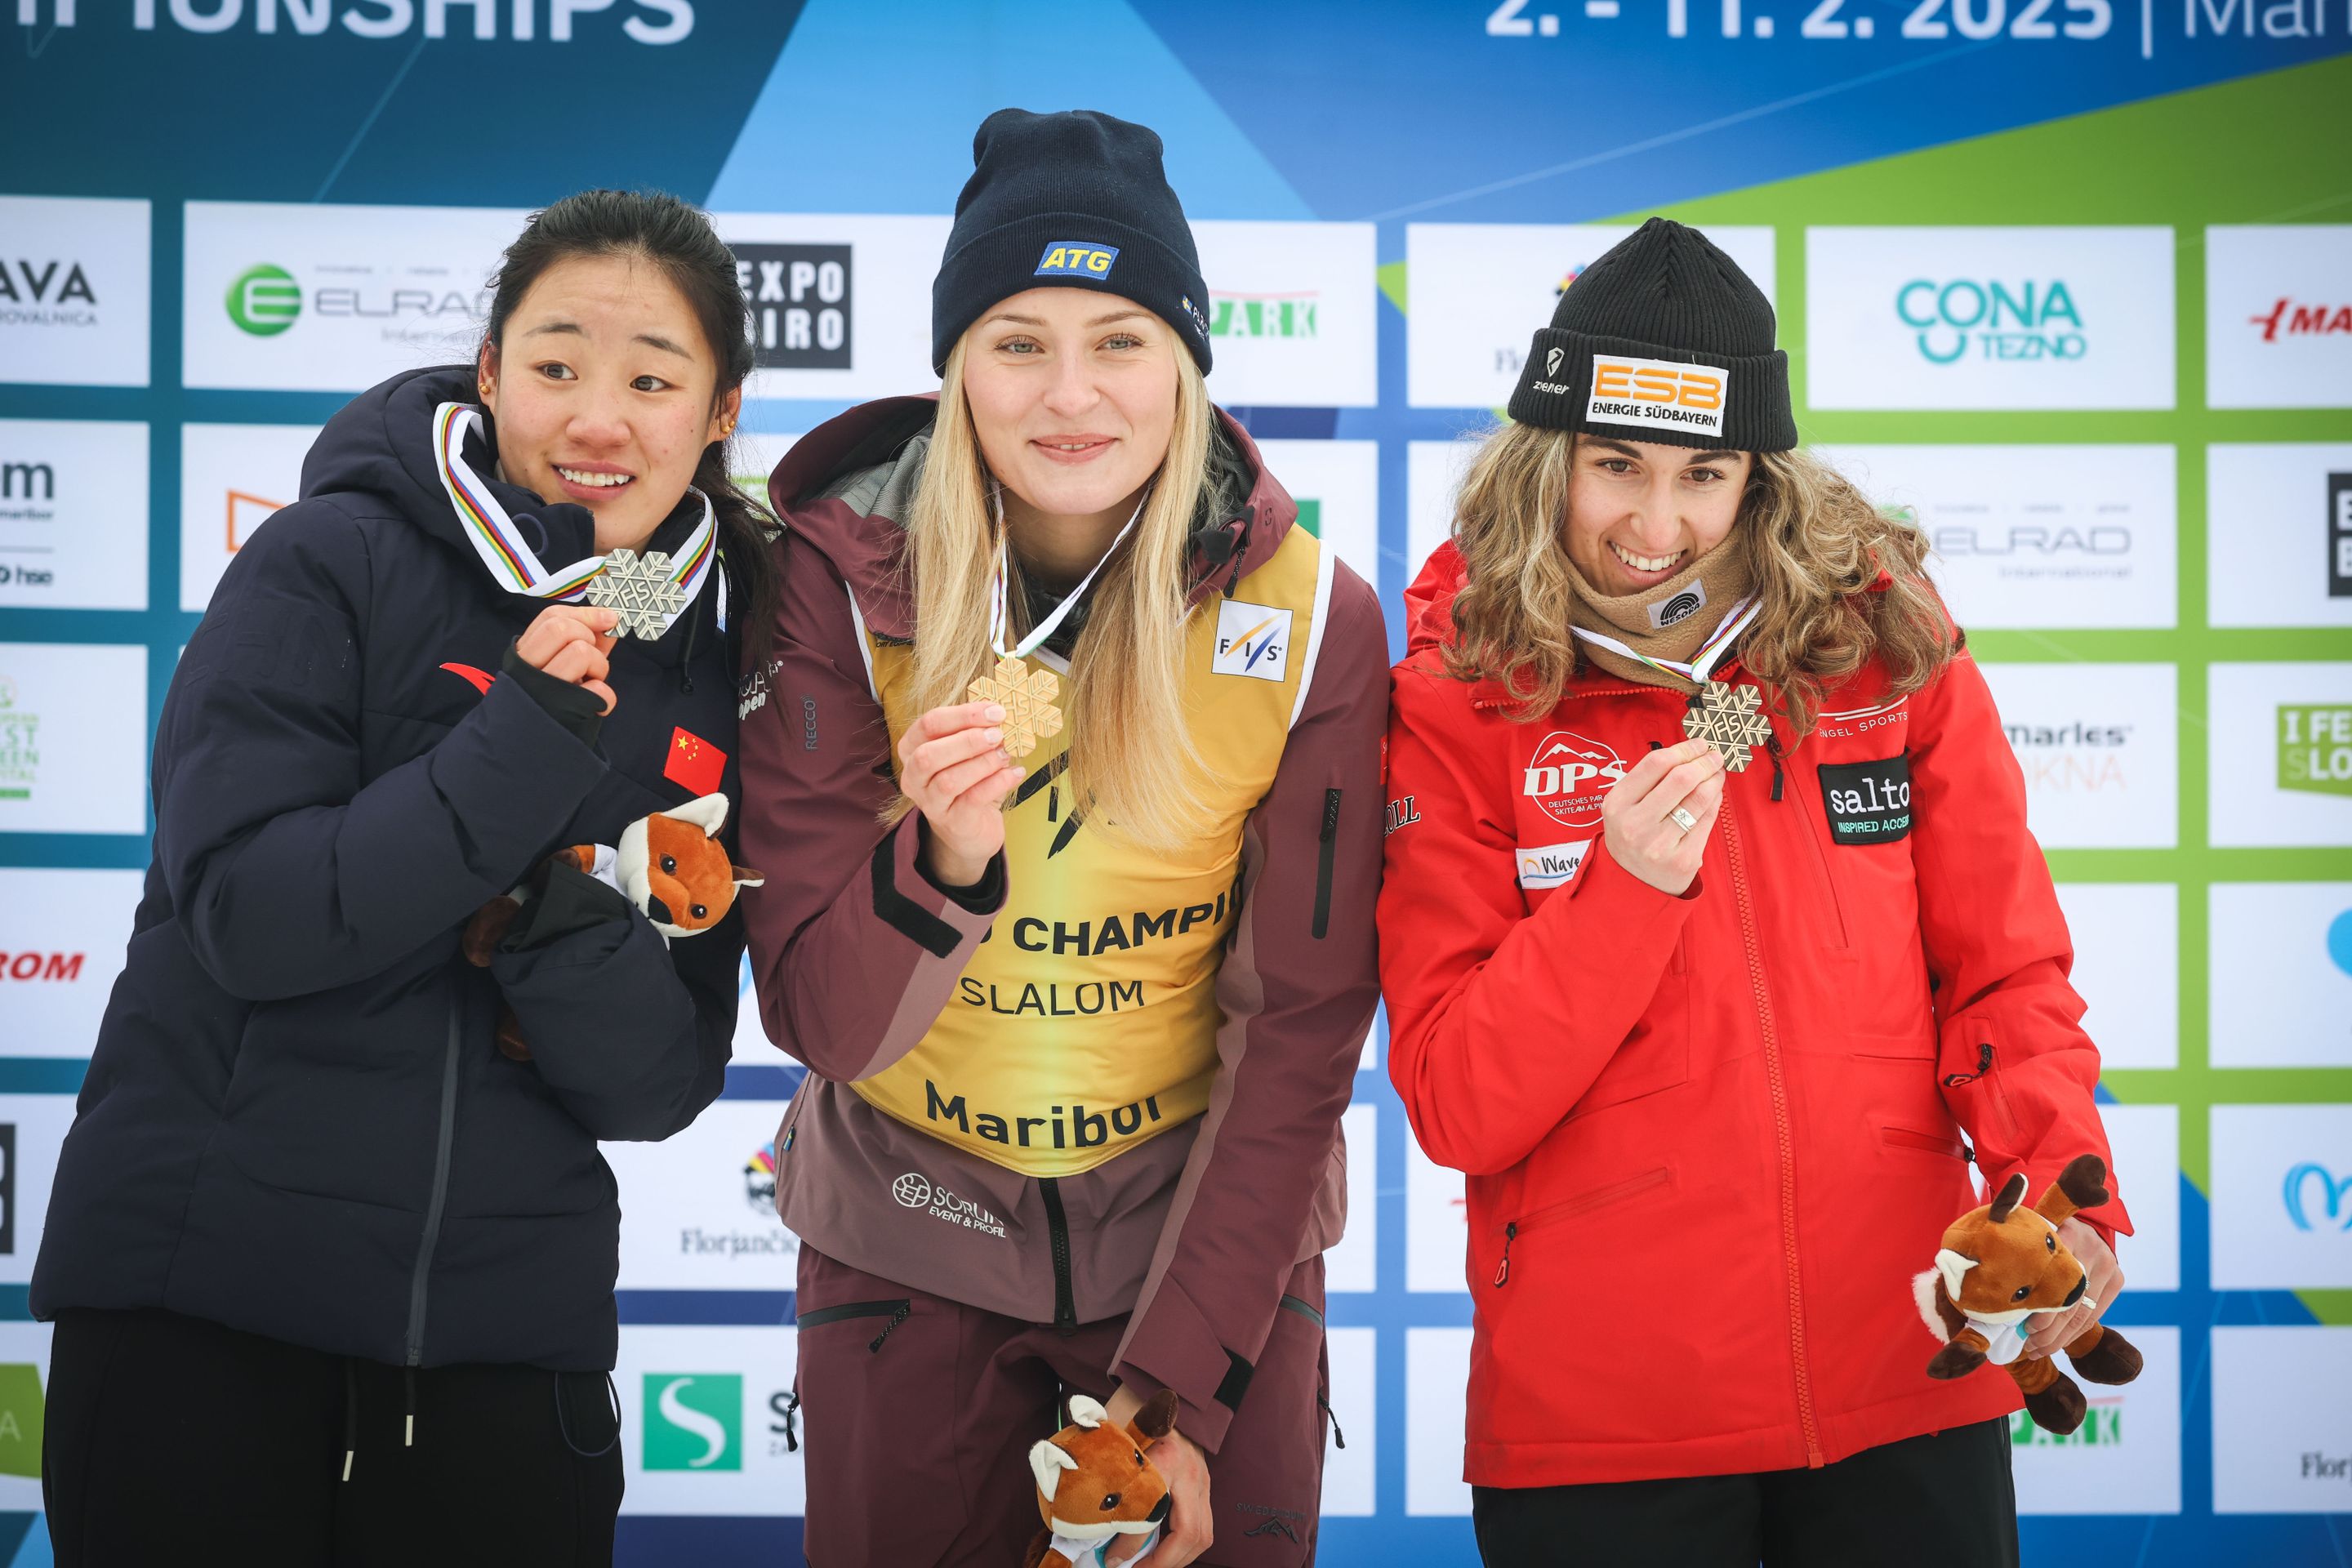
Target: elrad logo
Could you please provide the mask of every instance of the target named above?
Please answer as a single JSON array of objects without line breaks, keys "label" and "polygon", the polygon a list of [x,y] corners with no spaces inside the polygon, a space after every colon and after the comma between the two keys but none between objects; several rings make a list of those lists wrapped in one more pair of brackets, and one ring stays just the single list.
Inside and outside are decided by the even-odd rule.
[{"label": "elrad logo", "polygon": [[1106,281],[1109,279],[1120,248],[1088,241],[1050,241],[1042,253],[1034,276],[1076,276],[1096,281]]},{"label": "elrad logo", "polygon": [[1284,680],[1294,612],[1289,610],[1229,599],[1221,601],[1212,668],[1214,674],[1248,677],[1276,682]]},{"label": "elrad logo", "polygon": [[262,337],[275,336],[290,329],[301,311],[301,289],[289,272],[272,264],[261,264],[250,268],[231,284],[226,299],[227,312],[232,321],[247,333]]},{"label": "elrad logo", "polygon": [[644,1420],[642,1466],[646,1470],[740,1471],[742,1468],[743,1379],[740,1373],[647,1373],[643,1376]]},{"label": "elrad logo", "polygon": [[2328,547],[2328,590],[2330,597],[2352,597],[2352,473],[2330,473],[2326,477],[2326,530]]},{"label": "elrad logo", "polygon": [[739,280],[753,310],[755,366],[761,369],[849,369],[853,363],[851,324],[854,247],[847,244],[782,244],[741,243],[732,245]]},{"label": "elrad logo", "polygon": [[2251,324],[2260,327],[2263,342],[2276,342],[2282,335],[2292,337],[2341,334],[2352,338],[2352,304],[2310,304],[2281,297],[2267,314],[2251,317]]},{"label": "elrad logo", "polygon": [[[2312,1231],[2325,1226],[2341,1230],[2352,1230],[2352,1176],[2337,1178],[2326,1166],[2306,1161],[2289,1169],[2283,1183],[2283,1200],[2290,1221],[2298,1230]],[[2313,1215],[2319,1215],[2319,1223],[2315,1224]]]},{"label": "elrad logo", "polygon": [[99,300],[79,261],[52,257],[39,261],[20,258],[0,258],[0,325],[90,327],[100,325]]},{"label": "elrad logo", "polygon": [[2283,790],[2352,795],[2352,706],[2338,704],[2281,704],[2277,710],[2278,743],[2277,787]]},{"label": "elrad logo", "polygon": [[1984,281],[1962,279],[1941,282],[1920,279],[1905,283],[1896,292],[1894,308],[1904,325],[1914,331],[1919,353],[1931,363],[1949,364],[1969,354],[1973,342],[1976,357],[1987,360],[2081,360],[2088,351],[2084,321],[2064,280]]},{"label": "elrad logo", "polygon": [[2006,724],[2003,731],[2016,756],[2030,791],[2066,794],[2129,789],[2120,752],[2128,745],[2133,724],[2092,725],[2079,721],[2064,725]]},{"label": "elrad logo", "polygon": [[1210,335],[1213,338],[1310,340],[1318,337],[1318,311],[1320,296],[1318,291],[1255,294],[1212,292]]},{"label": "elrad logo", "polygon": [[1599,825],[1603,796],[1624,774],[1627,765],[1610,746],[1569,731],[1555,731],[1546,735],[1537,746],[1524,772],[1523,793],[1553,819],[1570,827],[1591,827]]},{"label": "elrad logo", "polygon": [[19,708],[16,685],[5,674],[0,674],[0,800],[30,800],[40,760],[38,742],[39,715]]}]

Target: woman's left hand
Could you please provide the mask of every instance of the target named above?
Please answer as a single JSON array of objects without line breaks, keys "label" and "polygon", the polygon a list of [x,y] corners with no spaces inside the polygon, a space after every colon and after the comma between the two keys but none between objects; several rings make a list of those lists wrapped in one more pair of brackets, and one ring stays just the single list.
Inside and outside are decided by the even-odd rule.
[{"label": "woman's left hand", "polygon": [[2063,1349],[2095,1323],[2123,1289],[2126,1280],[2114,1252],[2095,1229],[2079,1218],[2069,1217],[2058,1226],[2058,1239],[2081,1263],[2089,1277],[2083,1300],[2070,1309],[2037,1316],[2021,1354],[2044,1359]]},{"label": "woman's left hand", "polygon": [[[1204,1553],[1213,1542],[1213,1520],[1205,1453],[1193,1441],[1173,1429],[1148,1447],[1149,1458],[1170,1484],[1171,1510],[1161,1528],[1160,1542],[1146,1568],[1182,1568]],[[1123,1428],[1130,1423],[1144,1401],[1123,1384],[1106,1405],[1108,1420]],[[1106,1563],[1114,1568],[1132,1558],[1150,1537],[1139,1535],[1121,1537],[1106,1553]]]}]

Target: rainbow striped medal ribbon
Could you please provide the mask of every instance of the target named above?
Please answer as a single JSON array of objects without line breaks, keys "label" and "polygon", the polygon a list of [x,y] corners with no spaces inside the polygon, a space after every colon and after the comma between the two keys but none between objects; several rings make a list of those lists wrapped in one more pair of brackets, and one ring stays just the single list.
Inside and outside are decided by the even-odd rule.
[{"label": "rainbow striped medal ribbon", "polygon": [[1059,678],[1050,669],[1031,670],[1026,657],[1045,643],[1065,620],[1135,526],[1151,489],[1147,486],[1129,519],[1083,580],[1028,635],[1008,648],[1004,639],[1008,626],[1009,540],[1000,500],[994,507],[999,544],[992,586],[990,644],[999,658],[990,673],[969,683],[968,695],[972,700],[996,702],[1005,710],[1003,749],[1015,761],[1033,753],[1041,740],[1050,738],[1061,731],[1065,720],[1056,700],[1059,695]]},{"label": "rainbow striped medal ribbon", "polygon": [[1754,748],[1768,742],[1769,721],[1760,709],[1761,689],[1752,685],[1735,686],[1711,678],[1713,670],[1761,611],[1760,596],[1752,594],[1733,606],[1721,629],[1687,662],[1650,658],[1613,637],[1571,625],[1574,636],[1657,670],[1694,683],[1698,689],[1682,721],[1686,737],[1704,741],[1721,756],[1727,771],[1743,771],[1752,763]]},{"label": "rainbow striped medal ribbon", "polygon": [[[509,513],[467,463],[462,447],[468,433],[481,427],[481,411],[477,406],[450,402],[438,405],[434,419],[436,469],[466,534],[493,577],[510,592],[551,602],[588,604],[617,612],[616,635],[658,640],[694,601],[715,557],[715,517],[707,495],[690,486],[688,491],[702,503],[702,519],[677,553],[616,549],[550,572],[518,531]],[[718,614],[722,630],[725,623],[723,576]]]}]

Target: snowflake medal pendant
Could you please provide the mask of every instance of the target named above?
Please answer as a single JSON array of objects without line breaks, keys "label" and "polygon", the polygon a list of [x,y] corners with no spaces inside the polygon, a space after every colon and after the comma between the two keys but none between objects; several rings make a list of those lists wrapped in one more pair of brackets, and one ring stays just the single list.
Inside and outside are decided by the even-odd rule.
[{"label": "snowflake medal pendant", "polygon": [[615,637],[632,635],[649,641],[659,639],[687,605],[684,589],[672,577],[672,559],[667,552],[654,551],[640,557],[636,552],[623,547],[609,552],[604,570],[587,584],[585,594],[589,605],[615,611],[619,618],[613,633]]},{"label": "snowflake medal pendant", "polygon": [[1004,710],[1003,749],[1017,762],[1034,752],[1041,741],[1060,733],[1065,718],[1057,704],[1059,678],[1049,669],[1032,670],[1023,658],[1009,655],[1001,657],[990,675],[972,680],[967,693],[974,700],[998,703]]},{"label": "snowflake medal pendant", "polygon": [[1754,748],[1766,744],[1770,734],[1769,719],[1760,710],[1760,689],[1753,685],[1735,686],[1710,679],[1703,683],[1683,718],[1683,729],[1687,737],[1703,741],[1721,756],[1728,772],[1744,771],[1752,763]]}]

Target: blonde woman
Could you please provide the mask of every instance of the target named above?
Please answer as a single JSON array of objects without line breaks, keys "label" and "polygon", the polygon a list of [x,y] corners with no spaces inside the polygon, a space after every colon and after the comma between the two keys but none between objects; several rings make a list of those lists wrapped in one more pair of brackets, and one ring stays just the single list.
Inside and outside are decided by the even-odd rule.
[{"label": "blonde woman", "polygon": [[[1454,533],[1410,596],[1417,627],[1394,683],[1387,791],[1395,798],[1380,911],[1392,1076],[1425,1152],[1467,1174],[1468,1280],[1476,1300],[1465,1468],[1488,1563],[2014,1564],[2017,1552],[2007,1423],[2019,1386],[2006,1376],[1931,1380],[1936,1346],[1913,1290],[1948,1224],[1975,1203],[1968,1160],[1995,1186],[2023,1171],[2037,1193],[2078,1154],[2107,1154],[2066,932],[1987,687],[1924,577],[1919,536],[1885,518],[1798,443],[1769,304],[1732,261],[1695,230],[1656,218],[1582,272],[1535,342],[1507,426],[1486,440],[1462,490]],[[2027,1321],[2008,1358],[2074,1342],[2122,1286],[2109,1242],[2126,1216],[2110,1201],[2056,1229],[2084,1271],[2070,1309]],[[2037,1420],[2068,1428],[2084,1411],[2047,1386],[2033,1395]],[[2084,1375],[2117,1382],[2132,1368],[2077,1363]]]},{"label": "blonde woman", "polygon": [[788,868],[747,911],[761,1015],[772,1038],[812,1069],[777,1135],[778,1209],[800,1238],[798,1401],[807,1429],[807,1555],[821,1567],[1014,1563],[1040,1524],[1029,1447],[1061,1425],[1064,1395],[1087,1394],[1121,1422],[1162,1387],[1179,1395],[1176,1432],[1153,1453],[1174,1489],[1152,1563],[1301,1563],[1312,1560],[1323,1441],[1322,1251],[1339,1237],[1344,1155],[1337,1131],[1374,1002],[1384,637],[1374,596],[1308,534],[1243,430],[1207,401],[1210,351],[1194,247],[1151,132],[1100,114],[1003,111],[983,124],[933,298],[940,394],[857,407],[803,437],[773,476],[784,588],[772,641],[745,682],[743,855]]}]

